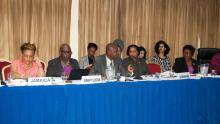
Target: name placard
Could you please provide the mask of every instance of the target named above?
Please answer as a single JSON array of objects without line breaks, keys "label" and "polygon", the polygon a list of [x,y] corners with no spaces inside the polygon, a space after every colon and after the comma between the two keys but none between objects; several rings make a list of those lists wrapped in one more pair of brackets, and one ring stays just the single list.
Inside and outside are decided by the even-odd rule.
[{"label": "name placard", "polygon": [[62,78],[58,77],[30,77],[32,78],[28,78],[28,85],[52,85],[54,83],[62,83],[63,82]]},{"label": "name placard", "polygon": [[82,76],[81,83],[87,83],[85,84],[94,83],[98,83],[102,81],[101,75],[95,75],[93,76]]},{"label": "name placard", "polygon": [[183,72],[181,73],[176,73],[177,78],[180,79],[185,78],[189,78],[190,77],[190,73],[188,72]]}]

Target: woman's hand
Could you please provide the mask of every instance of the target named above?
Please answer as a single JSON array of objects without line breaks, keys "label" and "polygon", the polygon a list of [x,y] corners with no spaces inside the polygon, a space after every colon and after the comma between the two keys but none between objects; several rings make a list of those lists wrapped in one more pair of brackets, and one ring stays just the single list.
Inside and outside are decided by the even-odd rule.
[{"label": "woman's hand", "polygon": [[94,65],[90,64],[86,66],[85,65],[85,69],[91,70],[93,66]]},{"label": "woman's hand", "polygon": [[34,59],[38,66],[38,77],[45,77],[45,73],[42,66],[40,59],[39,59],[36,55]]},{"label": "woman's hand", "polygon": [[42,66],[40,59],[39,60],[38,56],[34,56],[36,57],[34,59],[37,64],[40,69]]}]

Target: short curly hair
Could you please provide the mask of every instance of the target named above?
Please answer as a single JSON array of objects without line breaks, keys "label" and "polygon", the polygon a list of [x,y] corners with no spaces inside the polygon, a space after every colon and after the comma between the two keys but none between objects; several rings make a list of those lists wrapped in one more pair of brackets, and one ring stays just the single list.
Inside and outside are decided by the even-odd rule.
[{"label": "short curly hair", "polygon": [[131,44],[133,45],[129,45],[127,49],[126,55],[129,56],[130,56],[129,53],[129,52],[132,47],[136,49],[138,53],[138,56],[140,54],[139,47],[137,45]]},{"label": "short curly hair", "polygon": [[21,45],[20,49],[22,53],[26,50],[30,50],[34,52],[35,53],[36,52],[36,48],[35,44],[27,43],[25,43]]},{"label": "short curly hair", "polygon": [[161,40],[157,42],[155,46],[155,51],[158,55],[159,53],[159,48],[160,44],[163,44],[166,49],[165,50],[164,55],[167,56],[165,55],[169,54],[170,48],[166,42],[162,40]]},{"label": "short curly hair", "polygon": [[185,50],[189,50],[192,56],[194,55],[195,49],[192,45],[185,45],[183,48],[183,52]]},{"label": "short curly hair", "polygon": [[94,43],[89,43],[87,47],[87,50],[91,48],[95,48],[96,51],[98,48],[98,46]]}]

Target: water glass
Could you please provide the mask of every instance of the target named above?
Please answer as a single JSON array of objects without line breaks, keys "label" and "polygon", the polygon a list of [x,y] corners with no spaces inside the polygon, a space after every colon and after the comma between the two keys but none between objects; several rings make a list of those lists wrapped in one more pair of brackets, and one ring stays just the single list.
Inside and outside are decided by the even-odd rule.
[{"label": "water glass", "polygon": [[62,72],[61,75],[62,80],[64,80],[64,81],[68,79],[68,75],[64,72]]},{"label": "water glass", "polygon": [[201,76],[202,75],[203,76],[207,76],[208,74],[209,64],[200,64],[199,68]]}]

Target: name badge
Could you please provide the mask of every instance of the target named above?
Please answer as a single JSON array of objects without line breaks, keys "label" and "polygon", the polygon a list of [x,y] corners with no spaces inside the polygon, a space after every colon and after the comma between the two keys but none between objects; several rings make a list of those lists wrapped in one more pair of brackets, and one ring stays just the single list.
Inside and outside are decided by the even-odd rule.
[{"label": "name badge", "polygon": [[92,76],[82,76],[81,83],[89,84],[90,83],[98,83],[102,81],[101,75],[96,75]]}]

